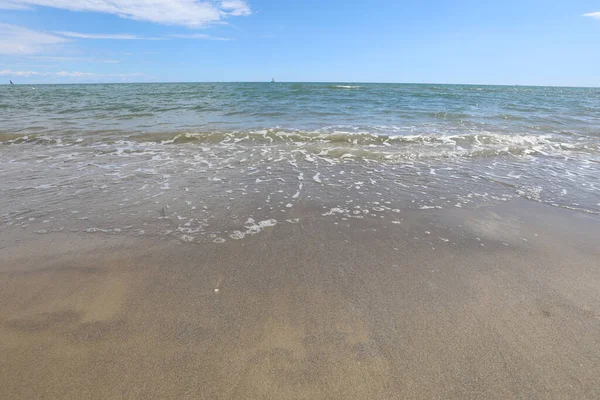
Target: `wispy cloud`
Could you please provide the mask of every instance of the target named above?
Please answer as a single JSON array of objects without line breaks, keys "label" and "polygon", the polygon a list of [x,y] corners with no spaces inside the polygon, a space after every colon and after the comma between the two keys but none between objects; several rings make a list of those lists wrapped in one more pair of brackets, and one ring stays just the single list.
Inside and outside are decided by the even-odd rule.
[{"label": "wispy cloud", "polygon": [[148,75],[141,73],[99,73],[75,71],[44,72],[32,71],[24,71],[0,70],[0,76],[23,77],[27,78],[32,77],[46,77],[81,78],[101,79],[112,78],[133,78],[148,77]]},{"label": "wispy cloud", "polygon": [[221,2],[221,9],[228,11],[230,15],[237,16],[248,16],[252,14],[251,9],[245,1],[241,0],[225,0]]},{"label": "wispy cloud", "polygon": [[229,16],[247,16],[252,14],[250,6],[243,0],[224,0],[220,2],[211,0],[99,0],[0,0],[0,8],[7,9],[26,9],[36,6],[40,6],[56,8],[79,12],[97,12],[111,14],[126,18],[170,25],[181,25],[191,27],[199,27],[221,21]]},{"label": "wispy cloud", "polygon": [[600,19],[600,12],[594,12],[590,13],[587,13],[582,16],[589,17],[597,19]]},{"label": "wispy cloud", "polygon": [[145,51],[143,52],[126,52],[122,54],[125,56],[144,55],[159,55],[160,53],[161,52],[151,51]]},{"label": "wispy cloud", "polygon": [[45,61],[66,62],[78,62],[101,63],[119,63],[119,60],[105,59],[101,59],[90,57],[72,57],[50,56],[35,56],[34,59],[39,60]]},{"label": "wispy cloud", "polygon": [[72,38],[91,39],[97,39],[120,40],[163,40],[159,38],[147,37],[130,34],[92,34],[75,32],[65,31],[57,31],[56,34],[63,36]]},{"label": "wispy cloud", "polygon": [[60,77],[83,78],[123,78],[144,77],[148,75],[141,73],[124,73],[116,74],[94,73],[89,72],[69,71],[61,71],[53,74]]},{"label": "wispy cloud", "polygon": [[171,34],[160,37],[148,37],[130,34],[117,34],[99,33],[93,34],[77,32],[63,31],[58,31],[54,33],[68,38],[81,39],[87,39],[118,40],[166,40],[175,38],[188,39],[214,40],[225,41],[229,41],[234,39],[213,36],[206,34],[197,33],[183,34]]},{"label": "wispy cloud", "polygon": [[209,40],[226,41],[230,41],[235,39],[221,37],[217,37],[206,34],[170,34],[172,35],[168,35],[168,37],[173,38],[190,39]]},{"label": "wispy cloud", "polygon": [[4,70],[0,70],[0,76],[22,77],[43,76],[47,76],[47,74],[34,71],[20,71]]},{"label": "wispy cloud", "polygon": [[40,53],[49,51],[59,45],[68,41],[68,39],[51,34],[43,32],[36,31],[26,28],[8,24],[0,23],[0,54],[7,55],[27,55]]},{"label": "wispy cloud", "polygon": [[18,2],[14,2],[10,0],[0,0],[0,9],[17,10],[29,10],[31,7],[25,4],[22,4]]}]

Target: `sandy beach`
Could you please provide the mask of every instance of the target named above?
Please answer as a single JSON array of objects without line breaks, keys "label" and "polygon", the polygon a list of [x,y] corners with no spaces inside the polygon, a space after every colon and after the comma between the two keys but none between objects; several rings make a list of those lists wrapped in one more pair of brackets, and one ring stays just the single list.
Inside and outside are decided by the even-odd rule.
[{"label": "sandy beach", "polygon": [[600,12],[591,2],[430,1],[138,0],[0,0],[0,400],[517,400],[600,400],[600,86],[598,41]]},{"label": "sandy beach", "polygon": [[253,236],[221,244],[195,244],[98,234],[55,233],[43,235],[2,232],[0,278],[0,397],[8,399],[105,399],[109,398],[204,399],[380,399],[403,398],[428,399],[592,399],[600,397],[600,276],[598,268],[600,227],[598,218],[521,200],[499,205],[487,205],[470,210],[456,209],[408,212],[379,219],[326,222],[308,201],[295,207],[297,224],[279,224]]}]

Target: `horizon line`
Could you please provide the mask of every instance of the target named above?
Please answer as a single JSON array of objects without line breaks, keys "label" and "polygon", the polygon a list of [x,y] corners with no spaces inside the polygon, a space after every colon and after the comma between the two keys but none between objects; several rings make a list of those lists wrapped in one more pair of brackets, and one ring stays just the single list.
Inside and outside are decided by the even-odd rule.
[{"label": "horizon line", "polygon": [[255,81],[148,81],[126,82],[57,82],[17,83],[12,84],[8,83],[1,83],[0,86],[21,86],[44,85],[88,85],[117,84],[251,84],[309,84],[385,84],[408,85],[425,85],[468,86],[491,86],[514,87],[545,87],[568,88],[589,88],[591,89],[600,88],[600,84],[596,86],[563,85],[525,84],[505,84],[483,83],[451,83],[429,82],[390,82],[368,81],[280,81],[272,82],[268,80],[257,80]]}]

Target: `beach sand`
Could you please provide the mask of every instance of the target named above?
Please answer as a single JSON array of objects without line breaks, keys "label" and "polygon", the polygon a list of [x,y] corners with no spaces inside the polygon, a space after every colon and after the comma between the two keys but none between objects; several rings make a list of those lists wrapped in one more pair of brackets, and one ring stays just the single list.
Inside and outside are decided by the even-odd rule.
[{"label": "beach sand", "polygon": [[293,209],[297,224],[281,222],[256,235],[220,244],[193,244],[102,234],[56,233],[41,235],[0,232],[0,398],[7,399],[358,399],[596,399],[600,397],[600,222],[599,218],[517,199],[508,203],[477,208],[402,212],[377,219],[329,220],[309,203],[300,203]]}]

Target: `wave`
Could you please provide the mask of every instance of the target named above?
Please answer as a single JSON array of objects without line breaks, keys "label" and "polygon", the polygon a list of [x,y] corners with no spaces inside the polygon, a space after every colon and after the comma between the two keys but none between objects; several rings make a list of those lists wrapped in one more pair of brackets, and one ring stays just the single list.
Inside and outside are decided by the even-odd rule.
[{"label": "wave", "polygon": [[0,143],[9,146],[34,145],[87,148],[100,154],[132,154],[180,149],[193,152],[195,145],[202,147],[202,152],[211,147],[224,155],[250,151],[257,149],[268,158],[275,159],[287,154],[299,154],[301,159],[321,158],[335,162],[364,160],[395,164],[411,161],[428,161],[448,159],[483,159],[496,157],[522,159],[533,157],[548,157],[562,159],[580,159],[600,164],[600,144],[547,135],[516,135],[493,133],[468,133],[452,135],[426,134],[385,136],[364,132],[313,132],[270,129],[266,130],[237,132],[152,133],[105,137],[97,140],[90,137],[83,139],[76,136],[52,137],[46,134],[42,135],[0,134]]},{"label": "wave", "polygon": [[544,134],[515,134],[484,132],[472,132],[457,134],[431,133],[413,134],[380,133],[380,129],[372,129],[378,133],[355,130],[351,131],[330,129],[309,131],[273,128],[243,131],[170,132],[153,132],[128,134],[114,130],[97,131],[87,136],[75,135],[66,136],[49,133],[41,134],[0,132],[0,143],[6,144],[59,142],[65,144],[100,141],[105,143],[125,138],[140,143],[148,142],[165,144],[194,143],[253,143],[257,144],[294,143],[325,143],[357,145],[408,145],[412,144],[462,146],[478,145],[499,146],[504,145],[533,147],[541,145],[547,145],[568,150],[598,150],[599,144],[579,136]]},{"label": "wave", "polygon": [[42,144],[60,144],[63,140],[60,138],[54,138],[46,135],[34,134],[28,134],[6,133],[0,133],[0,144],[21,144],[25,143]]},{"label": "wave", "polygon": [[360,89],[361,87],[362,86],[354,85],[331,85],[327,87],[330,89]]}]

